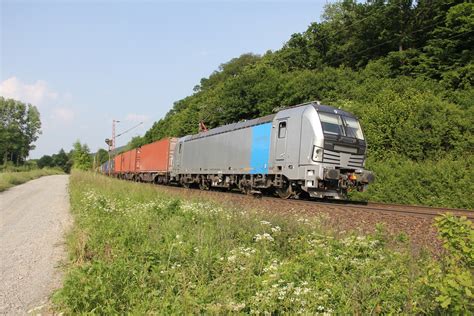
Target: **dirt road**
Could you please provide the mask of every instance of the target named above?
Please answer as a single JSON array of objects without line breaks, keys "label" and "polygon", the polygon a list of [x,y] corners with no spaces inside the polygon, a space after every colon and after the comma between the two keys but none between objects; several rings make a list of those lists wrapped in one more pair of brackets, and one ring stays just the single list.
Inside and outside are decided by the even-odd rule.
[{"label": "dirt road", "polygon": [[14,315],[25,314],[32,309],[35,314],[47,302],[52,290],[60,285],[61,276],[58,267],[61,260],[65,257],[64,234],[71,222],[69,211],[69,201],[67,189],[68,175],[54,175],[40,178],[12,188],[0,194],[0,314]]}]

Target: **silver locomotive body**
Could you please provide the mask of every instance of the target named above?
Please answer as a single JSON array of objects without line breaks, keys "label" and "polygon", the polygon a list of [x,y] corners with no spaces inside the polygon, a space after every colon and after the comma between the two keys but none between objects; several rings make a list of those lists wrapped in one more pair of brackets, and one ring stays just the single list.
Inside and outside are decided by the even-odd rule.
[{"label": "silver locomotive body", "polygon": [[275,114],[253,120],[231,124],[194,135],[189,135],[179,139],[174,156],[171,174],[171,179],[186,186],[199,185],[201,189],[216,187],[239,189],[244,192],[275,191],[281,198],[297,197],[304,193],[309,194],[311,197],[345,199],[349,190],[363,190],[374,178],[371,172],[364,170],[366,143],[357,118],[349,113],[335,108],[314,103],[309,103],[282,110]]}]

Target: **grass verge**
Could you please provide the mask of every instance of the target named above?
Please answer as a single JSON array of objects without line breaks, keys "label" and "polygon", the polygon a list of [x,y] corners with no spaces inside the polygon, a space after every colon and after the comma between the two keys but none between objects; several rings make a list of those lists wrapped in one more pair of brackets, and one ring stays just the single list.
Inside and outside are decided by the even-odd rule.
[{"label": "grass verge", "polygon": [[[108,314],[195,314],[199,313],[222,314],[234,313],[271,314],[292,313],[315,314],[414,314],[447,311],[454,302],[441,307],[439,284],[443,284],[445,273],[442,264],[426,256],[413,257],[406,243],[401,242],[394,246],[381,230],[371,236],[330,232],[323,226],[324,218],[285,217],[244,210],[226,209],[212,202],[183,200],[168,197],[152,186],[116,180],[97,175],[75,171],[70,180],[71,205],[76,224],[68,239],[70,258],[63,287],[54,294],[53,301],[57,310],[69,314],[87,313]],[[461,311],[468,309],[469,296],[463,291],[460,296]],[[473,290],[472,282],[460,290]]]},{"label": "grass verge", "polygon": [[34,169],[34,170],[15,172],[4,172],[0,173],[0,192],[5,190],[9,188],[26,182],[43,176],[61,174],[65,173],[58,169]]}]

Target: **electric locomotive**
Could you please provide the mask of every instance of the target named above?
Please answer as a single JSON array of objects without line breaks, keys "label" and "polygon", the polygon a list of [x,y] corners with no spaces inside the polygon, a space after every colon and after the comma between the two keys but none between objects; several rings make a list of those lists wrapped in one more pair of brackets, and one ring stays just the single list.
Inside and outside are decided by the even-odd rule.
[{"label": "electric locomotive", "polygon": [[198,134],[185,136],[178,140],[174,151],[169,180],[187,187],[195,185],[206,191],[212,187],[231,189],[238,189],[246,193],[260,193],[272,191],[282,198],[299,197],[303,194],[318,198],[346,199],[349,190],[365,190],[368,184],[374,181],[373,173],[364,169],[365,164],[367,144],[357,117],[348,112],[316,102],[310,102],[281,110],[274,114],[259,118],[218,127]]}]

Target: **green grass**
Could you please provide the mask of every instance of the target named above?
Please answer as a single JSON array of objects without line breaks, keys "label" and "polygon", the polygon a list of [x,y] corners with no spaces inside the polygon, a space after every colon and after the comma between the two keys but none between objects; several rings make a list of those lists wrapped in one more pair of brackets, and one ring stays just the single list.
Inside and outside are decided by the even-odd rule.
[{"label": "green grass", "polygon": [[68,237],[69,256],[63,288],[57,291],[53,298],[56,310],[68,314],[220,314],[237,313],[272,314],[368,314],[431,313],[441,310],[436,298],[439,293],[430,283],[432,277],[442,281],[441,265],[426,255],[415,257],[408,249],[408,242],[388,240],[382,229],[372,235],[330,232],[324,225],[325,218],[274,215],[241,209],[224,209],[220,205],[206,201],[176,199],[168,196],[153,186],[116,180],[93,174],[75,171],[70,180],[71,203],[76,224]]},{"label": "green grass", "polygon": [[52,175],[63,174],[62,170],[54,169],[34,169],[34,170],[14,172],[0,172],[0,192],[5,190],[9,188],[26,182],[43,176]]}]

